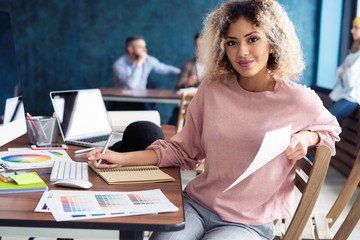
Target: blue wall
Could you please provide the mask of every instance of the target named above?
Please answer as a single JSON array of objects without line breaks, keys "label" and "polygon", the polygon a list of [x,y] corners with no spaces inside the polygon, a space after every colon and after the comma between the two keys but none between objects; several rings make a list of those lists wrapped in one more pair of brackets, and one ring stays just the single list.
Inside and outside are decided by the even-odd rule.
[{"label": "blue wall", "polygon": [[290,18],[293,22],[295,27],[301,43],[305,61],[306,68],[303,74],[299,80],[299,82],[308,86],[312,86],[315,82],[316,78],[317,60],[318,57],[317,52],[319,41],[319,27],[321,0],[307,0],[303,1],[293,0],[279,0],[286,10]]},{"label": "blue wall", "polygon": [[320,41],[318,53],[319,53],[319,62],[317,74],[317,85],[321,87],[327,88],[331,88],[334,86],[337,66],[339,65],[339,51],[341,31],[342,12],[342,8],[343,0],[333,0],[331,4],[326,4],[325,0],[322,4],[321,20]]},{"label": "blue wall", "polygon": [[[19,77],[22,81],[27,110],[34,115],[48,115],[53,111],[47,94],[51,90],[87,88],[94,88],[112,85],[112,75],[111,66],[118,56],[123,54],[123,42],[128,35],[139,34],[143,35],[147,41],[150,54],[167,63],[180,67],[186,59],[193,56],[193,35],[201,29],[205,14],[223,1],[217,0],[174,0],[170,1],[160,0],[86,0],[0,0],[0,9],[10,12],[12,19],[13,29],[17,55]],[[316,67],[318,36],[318,26],[320,7],[319,1],[309,0],[283,0],[280,1],[288,12],[296,27],[303,47],[307,68],[300,81],[310,86],[316,77]],[[158,88],[174,88],[176,79],[160,76],[154,76]],[[165,106],[159,105],[163,123],[171,113],[172,106]]]}]

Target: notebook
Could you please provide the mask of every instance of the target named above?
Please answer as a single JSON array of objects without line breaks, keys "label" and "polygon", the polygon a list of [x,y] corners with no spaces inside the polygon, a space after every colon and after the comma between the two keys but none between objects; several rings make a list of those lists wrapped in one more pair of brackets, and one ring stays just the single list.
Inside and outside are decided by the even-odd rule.
[{"label": "notebook", "polygon": [[[50,98],[54,109],[61,134],[63,139],[66,144],[71,144],[89,147],[100,146],[104,146],[108,137],[112,130],[101,93],[99,89],[84,89],[80,90],[54,91],[50,92]],[[109,146],[122,139],[122,133],[115,133]]]},{"label": "notebook", "polygon": [[138,183],[147,183],[160,182],[164,182],[175,181],[172,177],[161,170],[156,166],[136,166],[126,167],[107,169],[99,169],[91,164],[88,165],[101,177],[109,184],[115,184]]}]

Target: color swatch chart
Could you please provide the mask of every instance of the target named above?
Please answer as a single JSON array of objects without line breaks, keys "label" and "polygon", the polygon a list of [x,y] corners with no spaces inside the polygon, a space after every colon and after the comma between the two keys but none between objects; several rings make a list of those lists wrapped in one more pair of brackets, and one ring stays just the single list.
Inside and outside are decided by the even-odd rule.
[{"label": "color swatch chart", "polygon": [[126,197],[126,195],[112,194],[95,194],[95,197],[101,209],[105,210],[106,211],[112,211],[122,209],[126,209],[132,205],[130,204],[129,204],[128,200]]},{"label": "color swatch chart", "polygon": [[146,193],[131,193],[127,195],[133,204],[134,205],[148,205],[159,204],[161,199],[159,199],[157,195],[152,192],[148,192]]},{"label": "color swatch chart", "polygon": [[93,211],[97,210],[96,208],[87,203],[87,201],[86,196],[76,195],[72,196],[62,196],[60,197],[64,213],[65,212],[80,212]]},{"label": "color swatch chart", "polygon": [[106,217],[117,217],[133,215],[150,214],[165,212],[171,212],[178,211],[178,208],[169,201],[159,188],[154,190],[150,190],[131,192],[111,192],[89,191],[60,191],[54,190],[45,192],[40,200],[38,205],[35,210],[37,212],[44,212],[44,205],[48,206],[47,212],[51,212],[57,221],[62,221],[78,219],[84,219]]}]

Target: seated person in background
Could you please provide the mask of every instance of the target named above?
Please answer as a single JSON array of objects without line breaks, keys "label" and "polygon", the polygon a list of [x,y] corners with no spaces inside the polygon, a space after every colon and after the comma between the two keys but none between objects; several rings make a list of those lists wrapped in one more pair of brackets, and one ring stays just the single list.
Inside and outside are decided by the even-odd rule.
[{"label": "seated person in background", "polygon": [[[116,60],[112,67],[114,75],[113,82],[114,87],[118,87],[122,89],[146,89],[147,87],[149,75],[152,71],[158,74],[168,75],[178,75],[181,70],[176,67],[165,64],[161,62],[153,56],[148,55],[147,51],[146,42],[142,36],[131,36],[126,39],[125,44],[125,48],[126,54]],[[111,102],[107,104],[108,110],[150,110],[154,108],[153,104],[144,103],[122,102]]]},{"label": "seated person in background", "polygon": [[340,124],[346,117],[347,117],[357,108],[360,103],[360,17],[356,17],[353,21],[353,25],[351,31],[353,39],[353,43],[349,53],[346,57],[344,61],[339,67],[337,71],[336,81],[335,86],[333,90],[329,96],[334,103],[329,109],[329,110],[337,119]]},{"label": "seated person in background", "polygon": [[126,54],[117,59],[113,65],[113,69],[114,77],[113,81],[114,87],[118,87],[124,89],[146,89],[148,77],[153,70],[156,73],[165,75],[169,74],[178,75],[180,71],[177,67],[165,64],[161,62],[153,56],[148,55],[145,41],[143,37],[139,36],[134,36],[126,38],[125,47]]},{"label": "seated person in background", "polygon": [[[177,89],[193,87],[198,87],[203,77],[204,71],[204,65],[199,62],[197,57],[198,53],[198,46],[199,34],[194,35],[194,47],[196,56],[186,61],[182,67],[181,70],[179,77],[177,81],[176,86]],[[179,112],[179,108],[177,105],[173,110],[172,115],[167,123],[171,125],[176,125],[177,123],[178,116]]]},{"label": "seated person in background", "polygon": [[[199,58],[205,65],[205,76],[187,110],[184,128],[169,141],[157,140],[144,151],[120,153],[109,150],[102,154],[102,148],[98,148],[88,153],[88,160],[96,167],[98,159],[103,159],[98,168],[111,168],[130,165],[157,165],[161,167],[178,166],[187,170],[195,169],[205,158],[205,171],[191,180],[187,185],[183,193],[184,212],[186,221],[184,230],[172,232],[154,232],[149,239],[156,240],[181,239],[219,239],[246,240],[273,239],[274,219],[290,218],[293,213],[295,165],[299,159],[305,156],[310,146],[327,145],[335,155],[335,142],[339,140],[340,127],[335,117],[329,113],[316,93],[310,89],[295,82],[304,69],[304,64],[300,43],[293,25],[283,8],[274,0],[233,0],[224,3],[206,17],[204,29],[200,36]],[[266,132],[282,128],[291,125],[291,134],[288,147],[283,152],[228,191],[224,192],[247,168],[251,164],[259,149]]]},{"label": "seated person in background", "polygon": [[200,63],[199,62],[197,58],[198,44],[199,34],[194,35],[194,47],[196,55],[196,56],[192,58],[185,62],[181,69],[181,71],[178,80],[176,84],[176,88],[178,89],[182,88],[195,87],[199,86],[200,83],[202,79],[204,71],[204,66]]}]

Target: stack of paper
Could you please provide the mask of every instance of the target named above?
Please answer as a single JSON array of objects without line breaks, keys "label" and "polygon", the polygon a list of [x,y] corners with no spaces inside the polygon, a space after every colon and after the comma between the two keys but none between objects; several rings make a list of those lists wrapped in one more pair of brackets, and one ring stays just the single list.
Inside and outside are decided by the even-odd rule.
[{"label": "stack of paper", "polygon": [[128,192],[112,192],[90,191],[60,191],[54,190],[45,192],[39,202],[34,212],[51,212],[54,217],[57,221],[75,220],[96,218],[113,217],[117,217],[135,215],[152,214],[164,212],[174,212],[179,210],[176,206],[169,201],[160,189],[151,190]]},{"label": "stack of paper", "polygon": [[23,173],[19,174],[11,173],[1,173],[2,177],[3,178],[7,179],[6,182],[2,180],[0,180],[0,194],[9,193],[31,192],[44,191],[48,190],[48,187],[45,182],[41,179],[37,173],[33,172],[28,172],[30,173]]}]

